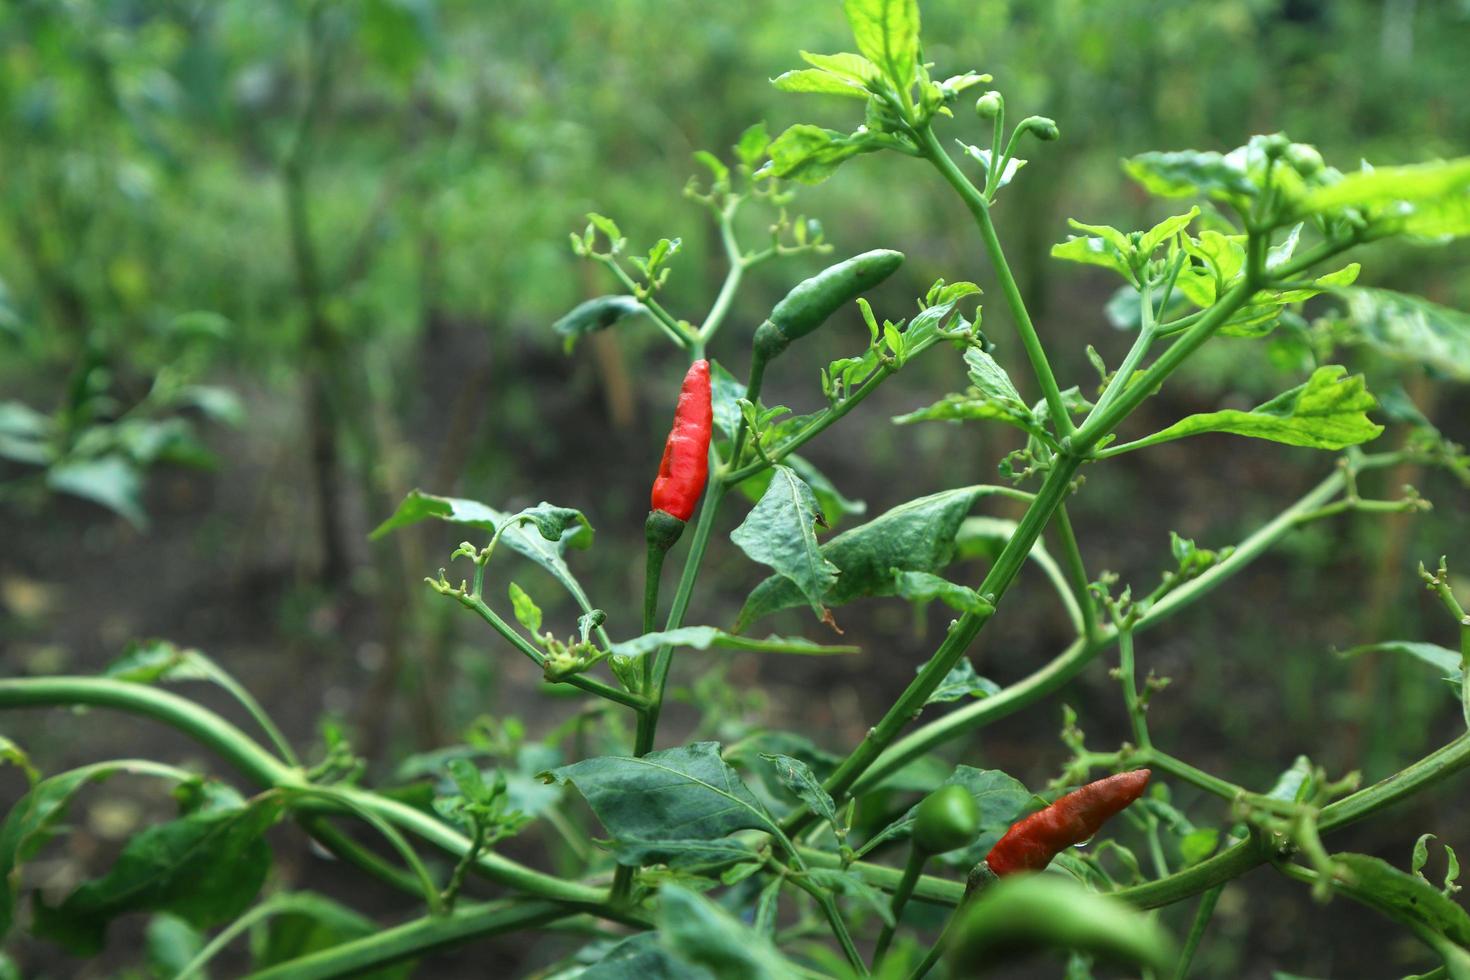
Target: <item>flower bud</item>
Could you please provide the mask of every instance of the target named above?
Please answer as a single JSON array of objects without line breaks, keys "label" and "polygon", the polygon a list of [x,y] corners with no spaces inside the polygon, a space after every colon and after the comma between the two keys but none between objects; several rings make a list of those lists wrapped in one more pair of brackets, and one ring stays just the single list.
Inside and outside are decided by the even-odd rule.
[{"label": "flower bud", "polygon": [[981,119],[993,119],[997,117],[1003,108],[1003,98],[999,92],[992,90],[980,95],[975,105],[975,111]]}]

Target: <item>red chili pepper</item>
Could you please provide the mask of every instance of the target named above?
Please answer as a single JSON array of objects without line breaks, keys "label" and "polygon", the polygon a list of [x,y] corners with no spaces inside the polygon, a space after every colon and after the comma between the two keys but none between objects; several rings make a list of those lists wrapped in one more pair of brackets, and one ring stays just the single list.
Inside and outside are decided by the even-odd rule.
[{"label": "red chili pepper", "polygon": [[653,511],[661,511],[681,521],[689,520],[706,485],[708,474],[708,455],[712,426],[712,409],[709,361],[701,359],[693,362],[683,382],[673,425],[667,440],[658,475],[652,487],[651,502]]},{"label": "red chili pepper", "polygon": [[1147,786],[1151,773],[1147,768],[1113,775],[1086,785],[1061,797],[1049,806],[1016,822],[992,848],[985,862],[996,876],[1044,869],[1056,855],[1067,847],[1086,841],[1096,834],[1105,822],[1139,798]]}]

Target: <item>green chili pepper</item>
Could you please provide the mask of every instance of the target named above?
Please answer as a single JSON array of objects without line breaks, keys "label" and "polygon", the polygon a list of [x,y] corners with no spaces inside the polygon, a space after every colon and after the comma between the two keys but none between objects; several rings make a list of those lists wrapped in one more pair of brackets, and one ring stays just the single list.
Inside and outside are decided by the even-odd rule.
[{"label": "green chili pepper", "polygon": [[776,357],[792,342],[812,332],[840,308],[885,279],[897,269],[905,257],[900,252],[880,249],[862,253],[830,267],[798,284],[773,309],[769,317],[756,331],[754,341],[755,357],[762,362]]}]

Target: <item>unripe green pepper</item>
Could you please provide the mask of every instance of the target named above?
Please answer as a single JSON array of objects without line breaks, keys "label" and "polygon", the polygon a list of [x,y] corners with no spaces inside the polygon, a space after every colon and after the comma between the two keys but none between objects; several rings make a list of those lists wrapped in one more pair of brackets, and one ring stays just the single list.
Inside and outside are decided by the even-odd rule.
[{"label": "unripe green pepper", "polygon": [[950,784],[941,787],[927,796],[917,807],[912,839],[914,847],[926,854],[940,854],[968,845],[978,837],[980,826],[980,810],[970,792],[962,785]]},{"label": "unripe green pepper", "polygon": [[773,309],[767,320],[757,329],[754,339],[754,354],[759,361],[767,361],[779,355],[791,342],[811,333],[840,308],[891,275],[903,261],[903,253],[880,249],[859,254],[830,267],[798,284]]}]

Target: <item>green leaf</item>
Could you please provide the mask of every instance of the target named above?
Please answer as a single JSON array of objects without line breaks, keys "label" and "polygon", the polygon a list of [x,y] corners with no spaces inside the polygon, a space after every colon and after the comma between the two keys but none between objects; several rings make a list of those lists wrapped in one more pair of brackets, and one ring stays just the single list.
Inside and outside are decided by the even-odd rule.
[{"label": "green leaf", "polygon": [[1206,196],[1218,200],[1235,201],[1255,197],[1257,189],[1249,177],[1243,160],[1234,154],[1228,157],[1217,152],[1188,150],[1173,152],[1147,152],[1124,161],[1125,172],[1151,194],[1166,197]]},{"label": "green leaf", "polygon": [[1340,657],[1349,658],[1363,654],[1380,652],[1405,654],[1434,668],[1445,678],[1457,686],[1463,682],[1461,653],[1435,644],[1410,641],[1386,641],[1354,647],[1340,652]]},{"label": "green leaf", "polygon": [[826,820],[840,837],[844,829],[832,797],[823,789],[821,782],[806,762],[786,755],[775,753],[762,753],[761,758],[771,763],[782,784],[793,793],[816,814]]},{"label": "green leaf", "polygon": [[978,613],[989,609],[990,605],[974,589],[954,583],[932,573],[895,569],[895,594],[911,601],[925,602],[938,599],[957,611]]},{"label": "green leaf", "polygon": [[[828,531],[839,524],[842,517],[860,515],[866,512],[867,506],[864,501],[851,499],[842,494],[828,477],[806,459],[793,452],[784,457],[783,464],[789,467],[809,486],[816,498],[820,512],[826,520]],[[753,503],[759,500],[767,491],[775,475],[774,469],[768,468],[739,483],[738,488],[742,495]]]},{"label": "green leaf", "polygon": [[1470,156],[1452,160],[1403,166],[1373,168],[1343,176],[1340,180],[1311,190],[1300,203],[1306,211],[1314,213],[1333,211],[1349,207],[1363,209],[1399,202],[1428,202],[1461,194],[1470,188]]},{"label": "green leaf", "polygon": [[85,499],[109,509],[123,517],[140,530],[146,527],[148,522],[141,503],[143,480],[138,467],[120,455],[109,455],[98,458],[62,462],[51,468],[46,474],[46,484],[49,489]]},{"label": "green leaf", "polygon": [[283,806],[276,798],[260,798],[244,807],[203,811],[145,830],[128,841],[108,874],[79,886],[57,907],[49,907],[38,896],[34,904],[36,934],[59,942],[81,955],[93,955],[104,946],[107,924],[120,915],[143,910],[172,912],[197,928],[207,928],[235,918],[247,908],[263,884],[272,860],[262,834],[279,818]]},{"label": "green leaf", "polygon": [[[893,570],[938,572],[954,555],[956,530],[977,499],[994,489],[981,485],[944,491],[906,502],[861,525],[837,535],[821,546],[820,555],[840,572],[821,600],[826,607],[840,605],[862,596],[894,595],[895,585]],[[782,575],[772,575],[757,586],[748,597],[738,617],[735,632],[742,632],[754,621],[769,613],[802,604],[806,599],[796,585]]]},{"label": "green leaf", "polygon": [[597,297],[583,302],[553,323],[552,328],[554,332],[563,337],[565,350],[569,353],[581,337],[594,332],[606,329],[626,318],[646,313],[644,305],[634,297],[624,294],[616,294]]},{"label": "green leaf", "polygon": [[772,84],[781,91],[797,93],[829,94],[866,101],[869,96],[867,89],[860,83],[845,76],[815,68],[786,71],[772,80]]},{"label": "green leaf", "polygon": [[657,920],[660,939],[678,958],[695,967],[706,969],[721,980],[793,980],[802,974],[783,958],[766,936],[756,932],[713,903],[689,889],[670,883],[660,888]]},{"label": "green leaf", "polygon": [[849,52],[843,52],[832,54],[818,54],[803,50],[799,52],[801,58],[810,65],[827,72],[839,75],[860,84],[864,84],[880,76],[880,72],[876,65],[861,55]]},{"label": "green leaf", "polygon": [[1026,405],[1006,372],[992,356],[974,346],[965,351],[964,358],[971,382],[983,397],[998,404],[1007,410],[1021,416],[1030,416]]},{"label": "green leaf", "polygon": [[816,524],[823,519],[812,491],[788,466],[776,465],[770,485],[758,503],[729,537],[754,561],[768,565],[800,591],[819,619],[828,616],[822,599],[838,577],[838,568],[824,557],[815,535]]},{"label": "green leaf", "polygon": [[964,658],[949,672],[926,701],[925,705],[951,702],[968,698],[982,698],[998,693],[1002,689],[997,683],[978,675],[972,663],[968,658]]},{"label": "green leaf", "polygon": [[613,756],[591,758],[544,773],[542,778],[551,782],[575,785],[613,839],[621,843],[714,840],[743,829],[774,830],[771,816],[720,755],[718,742],[698,742],[690,745],[651,753],[640,758]]},{"label": "green leaf", "polygon": [[680,961],[662,944],[658,933],[650,931],[633,935],[615,944],[599,959],[584,970],[575,973],[576,980],[687,980],[715,980],[714,975],[703,969]]},{"label": "green leaf", "polygon": [[621,657],[642,657],[666,645],[681,648],[704,650],[715,648],[781,654],[812,655],[833,655],[859,652],[860,647],[849,645],[823,645],[799,638],[789,638],[772,635],[762,639],[748,638],[707,626],[692,626],[647,634],[611,645],[610,654]]},{"label": "green leaf", "polygon": [[1215,828],[1201,828],[1188,832],[1179,842],[1181,858],[1185,867],[1190,867],[1203,861],[1213,854],[1219,846],[1220,832]]},{"label": "green leaf", "polygon": [[[140,771],[128,762],[105,762],[74,769],[34,783],[29,792],[12,806],[0,828],[0,940],[4,937],[13,921],[16,892],[19,882],[16,870],[21,864],[34,857],[54,835],[75,795],[88,784],[102,781],[119,772]],[[141,770],[147,774],[156,775],[153,770]]]},{"label": "green leaf", "polygon": [[1148,232],[1144,233],[1137,247],[1138,254],[1147,257],[1152,255],[1156,249],[1185,228],[1200,214],[1199,206],[1194,206],[1187,213],[1168,218],[1153,226]]},{"label": "green leaf", "polygon": [[511,582],[508,589],[509,597],[517,621],[532,634],[539,636],[542,624],[542,611],[525,591],[518,584]]},{"label": "green leaf", "polygon": [[1332,855],[1333,860],[1348,871],[1352,878],[1351,885],[1338,885],[1358,900],[1419,933],[1426,931],[1442,936],[1461,947],[1470,946],[1470,917],[1462,907],[1423,879],[1402,871],[1378,858],[1362,854],[1341,853]]},{"label": "green leaf", "polygon": [[[492,533],[503,524],[514,524],[505,529],[500,538],[501,543],[544,568],[564,586],[574,591],[580,589],[563,558],[568,547],[584,549],[592,543],[593,531],[585,516],[578,510],[542,503],[514,514],[506,514],[477,501],[433,495],[416,489],[408,494],[395,512],[368,536],[374,541],[395,530],[426,520],[435,519]],[[518,522],[523,521],[535,528],[535,532]]]},{"label": "green leaf", "polygon": [[1134,277],[1125,255],[1103,239],[1098,237],[1080,237],[1072,236],[1066,241],[1053,246],[1050,253],[1052,257],[1068,261],[1101,266],[1117,273],[1130,282],[1134,282]]},{"label": "green leaf", "polygon": [[630,867],[662,864],[672,868],[687,869],[707,868],[741,862],[760,861],[758,853],[737,839],[724,838],[714,840],[692,839],[675,839],[615,841],[611,847],[618,863]]},{"label": "green leaf", "polygon": [[742,132],[734,148],[742,163],[749,168],[755,168],[765,156],[770,140],[764,121],[752,125]]},{"label": "green leaf", "polygon": [[1306,383],[1289,390],[1250,411],[1226,410],[1190,416],[1161,431],[1130,444],[1133,449],[1205,432],[1224,432],[1304,447],[1335,450],[1369,441],[1381,433],[1384,428],[1370,420],[1365,413],[1377,407],[1377,401],[1367,392],[1361,374],[1345,378],[1346,368],[1334,365],[1318,368]]},{"label": "green leaf", "polygon": [[769,144],[770,162],[758,173],[815,185],[827,179],[844,162],[857,154],[879,150],[879,145],[863,132],[847,136],[838,132],[807,124],[797,124],[789,128]]},{"label": "green leaf", "polygon": [[1339,291],[1347,304],[1349,339],[1366,343],[1390,358],[1424,364],[1442,375],[1461,381],[1470,381],[1470,315],[1417,297],[1384,289],[1356,287]]},{"label": "green leaf", "polygon": [[899,92],[906,92],[913,83],[918,62],[920,18],[917,0],[845,0],[844,9],[859,50],[868,60],[878,67]]}]

